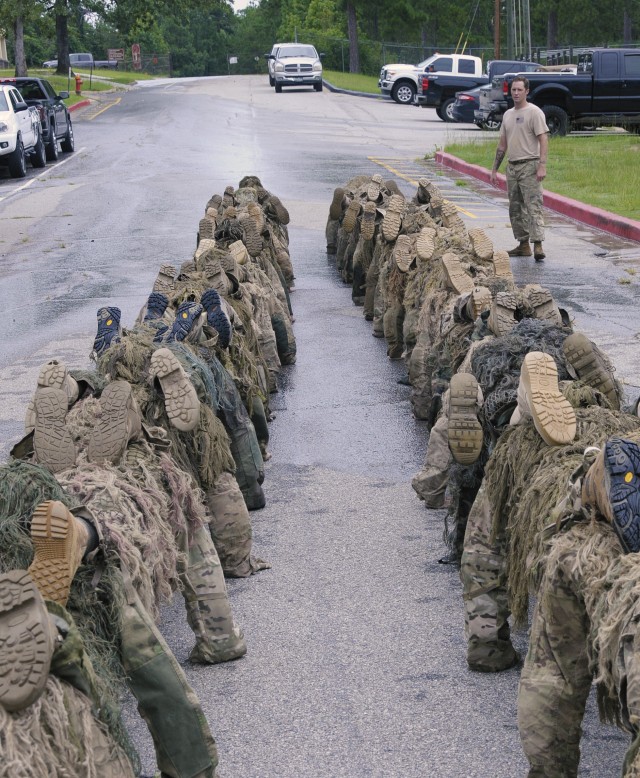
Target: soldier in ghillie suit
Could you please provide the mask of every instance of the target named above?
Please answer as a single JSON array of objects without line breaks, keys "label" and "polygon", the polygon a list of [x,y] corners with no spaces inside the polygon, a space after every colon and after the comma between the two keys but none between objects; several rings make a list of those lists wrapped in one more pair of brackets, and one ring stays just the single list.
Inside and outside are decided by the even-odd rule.
[{"label": "soldier in ghillie suit", "polygon": [[72,617],[63,606],[50,600],[45,602],[28,572],[23,569],[0,573],[0,732],[0,777],[5,778],[29,778],[39,776],[66,776],[70,778],[134,778],[134,767],[124,749],[116,740],[106,723],[98,718],[97,713],[105,703],[106,696],[101,680],[96,676]]},{"label": "soldier in ghillie suit", "polygon": [[581,728],[586,702],[592,683],[596,680],[601,718],[623,728],[634,737],[621,772],[627,778],[640,775],[640,544],[640,434],[636,431],[634,439],[611,437],[599,448],[588,448],[571,478],[569,495],[549,516],[551,522],[541,533],[532,567],[537,600],[532,623],[530,643],[520,682],[518,700],[518,724],[523,747],[530,764],[529,778],[575,778],[578,774]]}]

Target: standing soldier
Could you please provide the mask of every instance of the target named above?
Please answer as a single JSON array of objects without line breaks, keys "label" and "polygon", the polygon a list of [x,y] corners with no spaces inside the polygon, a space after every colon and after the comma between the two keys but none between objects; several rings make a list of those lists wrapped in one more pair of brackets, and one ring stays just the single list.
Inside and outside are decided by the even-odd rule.
[{"label": "standing soldier", "polygon": [[548,129],[544,114],[541,109],[527,101],[529,82],[526,77],[518,76],[512,81],[511,90],[514,106],[504,114],[499,141],[491,174],[492,183],[496,182],[498,168],[508,151],[508,164],[506,174],[510,219],[514,236],[519,243],[515,248],[508,252],[510,256],[532,256],[530,241],[534,244],[533,254],[536,261],[542,261],[545,257],[542,245],[544,238],[543,196],[542,182],[546,176],[546,165],[548,153]]}]

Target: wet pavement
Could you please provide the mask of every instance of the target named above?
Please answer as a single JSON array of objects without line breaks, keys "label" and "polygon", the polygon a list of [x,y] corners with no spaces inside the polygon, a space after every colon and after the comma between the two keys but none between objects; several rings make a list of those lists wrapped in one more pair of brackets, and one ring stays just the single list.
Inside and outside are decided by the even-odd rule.
[{"label": "wet pavement", "polygon": [[[8,179],[0,182],[0,242],[2,302],[9,318],[0,347],[0,428],[5,449],[15,439],[41,363],[59,355],[71,366],[85,366],[95,330],[95,310],[104,303],[120,305],[125,321],[132,321],[147,295],[160,262],[181,263],[193,252],[197,223],[209,196],[253,173],[291,210],[290,245],[297,280],[293,298],[298,364],[284,369],[280,391],[271,398],[277,416],[270,426],[272,459],[266,466],[267,508],[252,514],[256,551],[274,566],[250,579],[228,581],[232,608],[247,637],[250,652],[240,661],[214,667],[191,667],[186,661],[193,642],[179,600],[164,612],[163,631],[199,695],[219,744],[221,778],[396,778],[512,778],[526,773],[515,722],[516,669],[496,676],[475,675],[466,669],[461,593],[457,570],[437,562],[443,554],[443,511],[426,511],[408,485],[419,468],[427,445],[424,423],[412,419],[401,364],[389,362],[324,250],[324,227],[333,189],[355,174],[395,170],[407,195],[415,191],[414,181],[426,171],[461,209],[469,225],[484,227],[499,248],[512,245],[505,199],[496,190],[447,171],[422,157],[455,133],[428,111],[389,103],[295,89],[276,96],[263,77],[162,82],[127,93],[120,103],[92,119],[76,117],[77,151],[62,168],[50,168],[26,190],[14,191]],[[548,261],[514,260],[517,281],[544,283],[575,319],[576,325],[612,355],[631,397],[640,384],[637,302],[640,247],[549,215]],[[600,725],[590,700],[580,776],[606,778],[617,773],[628,738],[613,728]],[[127,713],[148,774],[153,770],[153,753],[143,725],[130,705]],[[524,651],[527,634],[519,632],[516,643]]]}]

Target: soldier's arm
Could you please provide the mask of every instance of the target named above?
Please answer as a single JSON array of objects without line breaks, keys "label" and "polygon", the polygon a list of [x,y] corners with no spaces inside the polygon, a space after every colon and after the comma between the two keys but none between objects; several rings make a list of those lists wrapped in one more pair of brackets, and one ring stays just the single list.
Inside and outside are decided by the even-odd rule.
[{"label": "soldier's arm", "polygon": [[539,162],[536,176],[538,181],[542,181],[546,176],[546,165],[548,157],[548,134],[546,132],[538,136],[540,147],[540,160]]},{"label": "soldier's arm", "polygon": [[491,181],[494,182],[497,180],[497,172],[505,156],[507,149],[507,141],[505,135],[501,133],[495,156],[493,167],[491,173]]}]

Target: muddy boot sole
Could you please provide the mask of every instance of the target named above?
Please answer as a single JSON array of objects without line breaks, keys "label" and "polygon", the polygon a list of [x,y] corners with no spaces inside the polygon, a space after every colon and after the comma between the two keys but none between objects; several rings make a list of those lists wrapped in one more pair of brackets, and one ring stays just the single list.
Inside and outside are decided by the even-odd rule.
[{"label": "muddy boot sole", "polygon": [[557,326],[562,326],[562,319],[558,308],[550,292],[546,289],[536,284],[531,285],[527,285],[524,290],[524,295],[534,310],[535,318],[548,322]]},{"label": "muddy boot sole", "polygon": [[156,351],[152,356],[150,366],[151,374],[158,379],[163,392],[166,411],[171,424],[180,431],[191,431],[197,426],[200,416],[200,405],[196,391],[175,355],[168,349],[164,348]]},{"label": "muddy boot sole", "polygon": [[494,275],[497,277],[506,279],[513,282],[513,275],[508,252],[503,250],[494,251],[492,258],[494,271]]},{"label": "muddy boot sole", "polygon": [[71,583],[83,554],[84,550],[79,548],[79,533],[74,517],[63,503],[58,501],[48,501],[36,507],[31,522],[31,533],[34,549],[34,559],[28,571],[44,599],[50,600],[65,605],[69,596]]},{"label": "muddy boot sole", "polygon": [[129,415],[133,410],[133,400],[130,383],[124,381],[115,381],[107,385],[100,398],[101,416],[93,430],[89,439],[87,449],[87,457],[90,462],[101,463],[107,461],[115,464],[119,462],[129,442],[131,430],[129,422]]},{"label": "muddy boot sole", "polygon": [[22,710],[38,698],[46,685],[54,646],[53,634],[44,602],[29,574],[23,570],[14,570],[0,575],[0,645],[0,705],[8,711]]},{"label": "muddy boot sole", "polygon": [[427,227],[423,227],[420,231],[416,240],[416,250],[418,258],[423,261],[427,261],[431,260],[435,251],[435,241],[437,233],[435,229]]},{"label": "muddy boot sole", "polygon": [[493,243],[482,229],[473,229],[468,232],[474,254],[480,259],[486,261],[492,259],[494,252]]},{"label": "muddy boot sole", "polygon": [[360,214],[361,206],[358,200],[352,200],[349,204],[343,218],[342,226],[345,232],[350,233],[354,231],[357,221],[357,219]]},{"label": "muddy boot sole", "polygon": [[506,334],[512,330],[516,323],[515,314],[517,303],[515,294],[508,292],[500,292],[496,296],[492,304],[490,314],[487,323],[488,328],[497,336],[501,336]]},{"label": "muddy boot sole", "polygon": [[375,222],[377,210],[374,202],[369,202],[365,203],[361,224],[360,236],[365,240],[372,240],[375,233]]},{"label": "muddy boot sole", "polygon": [[50,388],[43,388],[38,391],[34,400],[35,419],[34,438],[34,450],[37,462],[54,473],[60,472],[74,466],[76,462],[76,448],[73,440],[65,424],[68,408],[68,400],[66,392],[60,389]]},{"label": "muddy boot sole", "polygon": [[448,427],[448,435],[449,447],[456,462],[465,465],[473,464],[479,457],[482,450],[483,438],[483,431],[477,417],[478,405],[478,384],[473,375],[464,373],[458,373],[453,376],[450,385],[450,409]]}]

